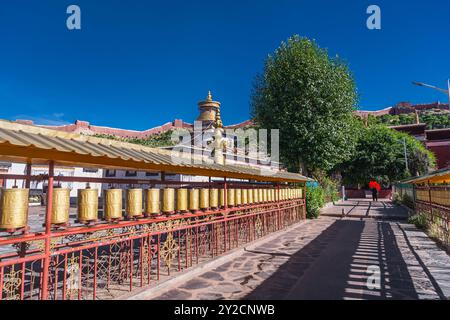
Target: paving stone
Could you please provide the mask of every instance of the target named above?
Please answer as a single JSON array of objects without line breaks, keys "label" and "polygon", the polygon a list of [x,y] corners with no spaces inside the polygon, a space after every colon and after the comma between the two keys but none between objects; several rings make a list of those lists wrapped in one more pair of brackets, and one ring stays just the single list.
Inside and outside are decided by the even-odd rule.
[{"label": "paving stone", "polygon": [[219,281],[223,281],[224,279],[221,275],[220,273],[214,272],[207,272],[203,274],[200,277],[205,279]]},{"label": "paving stone", "polygon": [[202,292],[202,293],[197,294],[195,298],[201,300],[218,300],[223,298],[223,295],[219,293],[215,292]]},{"label": "paving stone", "polygon": [[174,289],[162,294],[159,298],[159,299],[164,300],[184,300],[188,299],[193,295],[190,293],[185,291]]},{"label": "paving stone", "polygon": [[217,292],[224,294],[229,293],[235,293],[240,292],[242,291],[242,287],[236,284],[230,283],[224,283],[214,286],[214,290]]},{"label": "paving stone", "polygon": [[180,288],[190,290],[195,289],[206,288],[210,286],[210,283],[206,281],[199,279],[192,279],[185,283],[184,285],[180,286]]}]

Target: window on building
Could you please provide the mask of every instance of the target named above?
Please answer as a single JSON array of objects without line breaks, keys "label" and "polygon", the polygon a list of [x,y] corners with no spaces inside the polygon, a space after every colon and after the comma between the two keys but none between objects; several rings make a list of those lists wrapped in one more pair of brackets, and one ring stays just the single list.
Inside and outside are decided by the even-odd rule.
[{"label": "window on building", "polygon": [[125,174],[125,176],[130,177],[136,177],[137,175],[137,171],[129,171],[127,170]]},{"label": "window on building", "polygon": [[107,169],[105,172],[105,176],[108,177],[115,177],[116,175],[116,170],[111,170]]},{"label": "window on building", "polygon": [[158,177],[159,175],[159,173],[157,172],[147,172],[144,174],[148,177]]},{"label": "window on building", "polygon": [[172,177],[178,175],[175,173],[166,173],[165,176],[168,177]]},{"label": "window on building", "polygon": [[92,168],[83,168],[83,172],[88,173],[97,173],[98,171],[98,169]]}]

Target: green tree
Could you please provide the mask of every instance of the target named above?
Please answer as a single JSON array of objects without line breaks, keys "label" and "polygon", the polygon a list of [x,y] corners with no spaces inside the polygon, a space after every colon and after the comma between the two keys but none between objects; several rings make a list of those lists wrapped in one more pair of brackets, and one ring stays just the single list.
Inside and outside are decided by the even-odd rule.
[{"label": "green tree", "polygon": [[325,50],[320,48],[314,41],[294,35],[285,42],[271,55],[266,60],[263,74],[256,77],[251,102],[251,112],[257,124],[264,129],[280,129],[280,157],[289,169],[314,174],[320,171],[329,171],[337,164],[348,159],[352,153],[356,142],[353,133],[355,120],[352,114],[356,109],[357,97],[354,80],[346,64],[341,61],[338,57],[330,58]]},{"label": "green tree", "polygon": [[[373,125],[368,127],[360,127],[359,139],[357,143],[356,150],[351,159],[343,163],[339,166],[343,177],[344,183],[348,185],[355,185],[357,184],[366,185],[370,180],[375,179],[382,183],[389,183],[410,177],[411,175],[422,174],[426,173],[429,167],[435,166],[435,158],[432,152],[428,150],[415,138],[405,133],[398,132],[383,125]],[[408,170],[406,170],[405,162],[403,141],[406,141],[406,146],[408,162]]]}]

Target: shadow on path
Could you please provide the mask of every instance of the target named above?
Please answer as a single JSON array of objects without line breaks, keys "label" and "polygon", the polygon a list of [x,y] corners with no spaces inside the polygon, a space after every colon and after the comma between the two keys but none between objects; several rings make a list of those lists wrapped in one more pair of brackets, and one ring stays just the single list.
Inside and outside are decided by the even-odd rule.
[{"label": "shadow on path", "polygon": [[[414,284],[396,240],[395,234],[389,222],[372,220],[355,220],[345,219],[337,220],[314,239],[300,250],[291,255],[288,261],[279,267],[277,271],[255,288],[243,299],[389,299],[415,299],[419,297],[415,289]],[[375,284],[375,287],[367,288],[368,279],[370,284]],[[268,250],[264,250],[266,254],[273,254]],[[422,268],[427,268],[421,263]]]}]

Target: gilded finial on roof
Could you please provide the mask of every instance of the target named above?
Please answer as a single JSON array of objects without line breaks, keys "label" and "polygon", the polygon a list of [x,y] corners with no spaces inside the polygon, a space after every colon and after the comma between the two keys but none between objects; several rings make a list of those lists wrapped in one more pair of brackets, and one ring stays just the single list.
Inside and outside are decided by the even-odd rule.
[{"label": "gilded finial on roof", "polygon": [[206,100],[207,101],[212,101],[212,95],[210,90],[209,89],[208,94]]}]

